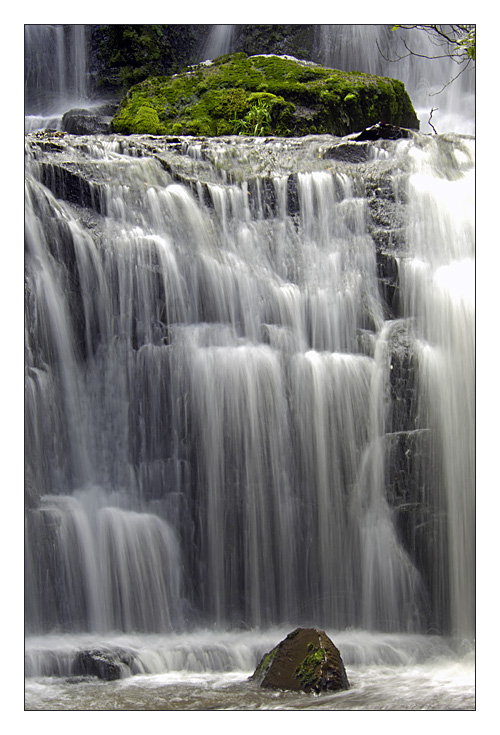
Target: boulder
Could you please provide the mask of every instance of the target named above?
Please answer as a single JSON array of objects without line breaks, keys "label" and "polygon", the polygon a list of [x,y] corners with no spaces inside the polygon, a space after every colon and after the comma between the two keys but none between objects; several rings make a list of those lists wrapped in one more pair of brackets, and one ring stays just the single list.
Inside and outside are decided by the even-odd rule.
[{"label": "boulder", "polygon": [[62,120],[62,127],[63,131],[71,134],[78,135],[107,134],[110,132],[112,118],[117,108],[117,104],[107,103],[100,106],[88,108],[74,108],[64,113]]},{"label": "boulder", "polygon": [[265,688],[311,692],[331,691],[349,689],[349,683],[341,656],[339,651],[325,632],[314,628],[297,628],[274,648],[264,655],[251,678]]},{"label": "boulder", "polygon": [[357,72],[345,72],[286,56],[260,55],[247,57],[245,53],[235,53],[191,67],[181,73],[170,76],[149,77],[129,89],[112,121],[112,132],[127,134],[218,136],[233,135],[296,137],[315,134],[347,135],[361,130],[381,119],[388,120],[392,125],[418,129],[419,122],[403,83],[398,80]]},{"label": "boulder", "polygon": [[130,674],[131,657],[115,652],[99,649],[94,649],[90,650],[82,650],[77,653],[72,663],[72,676],[95,676],[103,680],[110,681],[126,677]]}]

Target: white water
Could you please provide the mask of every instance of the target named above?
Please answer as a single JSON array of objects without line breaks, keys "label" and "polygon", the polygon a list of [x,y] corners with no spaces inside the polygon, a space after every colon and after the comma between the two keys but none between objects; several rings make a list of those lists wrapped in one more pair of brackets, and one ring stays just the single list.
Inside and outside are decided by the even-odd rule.
[{"label": "white water", "polygon": [[[474,134],[475,116],[475,74],[471,64],[467,71],[459,75],[461,68],[450,58],[432,58],[444,54],[443,48],[437,47],[430,35],[417,29],[393,29],[387,25],[325,25],[317,26],[315,38],[317,60],[326,65],[345,70],[356,70],[396,78],[404,82],[421,123],[421,131],[425,133],[434,132],[428,122],[433,107],[432,124],[439,133],[455,131],[465,134]],[[412,50],[417,56],[409,56],[408,49]],[[447,86],[458,75],[457,79]]]},{"label": "white water", "polygon": [[[475,536],[464,528],[465,519],[474,520],[474,500],[470,492],[475,476],[474,430],[475,424],[475,397],[471,387],[474,383],[475,367],[474,354],[475,296],[474,236],[472,230],[474,219],[473,172],[469,172],[459,180],[434,180],[425,157],[417,155],[417,171],[410,179],[412,257],[403,261],[401,275],[405,300],[404,313],[418,313],[419,335],[422,340],[419,359],[422,365],[422,394],[426,395],[430,421],[435,427],[443,447],[441,468],[445,505],[452,521],[448,542],[452,595],[451,612],[453,629],[460,630],[464,620],[472,614],[474,603],[474,560]],[[441,222],[438,229],[428,226],[437,216]],[[459,149],[454,155],[459,158],[465,153]]]},{"label": "white water", "polygon": [[[31,674],[26,685],[26,709],[115,710],[424,710],[465,710],[474,708],[475,696],[474,654],[470,649],[454,650],[447,641],[429,636],[368,633],[364,631],[326,631],[341,649],[351,688],[343,692],[313,696],[295,693],[264,690],[248,680],[261,656],[288,634],[286,629],[273,628],[266,631],[238,632],[202,630],[177,636],[133,636],[116,635],[111,638],[53,636],[27,640],[27,673]],[[125,677],[111,682],[101,682],[96,679],[70,676],[69,660],[77,649],[106,646],[128,652],[132,660],[131,669],[123,672]],[[42,676],[43,671],[50,672],[52,676]]]},{"label": "white water", "polygon": [[203,49],[203,52],[200,56],[199,61],[210,60],[231,52],[233,46],[235,31],[235,26],[231,24],[214,25],[209,33],[207,40]]}]

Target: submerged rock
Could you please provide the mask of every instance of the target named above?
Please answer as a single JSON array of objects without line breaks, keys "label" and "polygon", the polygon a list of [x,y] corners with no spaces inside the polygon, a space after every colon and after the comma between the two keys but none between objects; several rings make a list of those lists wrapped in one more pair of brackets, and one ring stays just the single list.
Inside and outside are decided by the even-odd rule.
[{"label": "submerged rock", "polygon": [[339,651],[325,632],[314,628],[298,628],[292,632],[272,650],[264,655],[251,678],[265,688],[312,692],[343,690],[349,688],[349,683],[341,656]]}]

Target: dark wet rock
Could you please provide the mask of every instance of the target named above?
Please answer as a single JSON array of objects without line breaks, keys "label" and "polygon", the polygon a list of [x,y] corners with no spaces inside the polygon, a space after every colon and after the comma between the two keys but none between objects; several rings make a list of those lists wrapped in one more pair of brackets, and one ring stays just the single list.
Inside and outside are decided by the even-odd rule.
[{"label": "dark wet rock", "polygon": [[326,633],[321,630],[313,628],[297,628],[273,649],[264,655],[251,678],[265,688],[311,692],[331,691],[349,689],[349,684],[340,653]]},{"label": "dark wet rock", "polygon": [[93,174],[84,170],[83,166],[71,161],[61,161],[53,162],[41,161],[39,165],[40,180],[43,185],[50,189],[56,198],[64,200],[77,206],[90,208],[101,214],[106,214],[106,199],[101,190],[100,182],[92,180]]},{"label": "dark wet rock", "polygon": [[87,109],[83,108],[71,109],[64,114],[62,120],[62,127],[64,132],[77,135],[106,134],[110,132],[112,118],[117,109],[118,105],[113,103],[108,103],[101,106]]},{"label": "dark wet rock", "polygon": [[299,203],[298,184],[298,179],[297,174],[292,174],[288,177],[287,184],[287,212],[289,216],[292,216],[298,214],[300,209]]},{"label": "dark wet rock", "polygon": [[96,649],[79,651],[74,658],[72,665],[72,676],[95,676],[106,681],[110,681],[122,678],[130,674],[131,657],[128,653],[121,656],[119,652]]},{"label": "dark wet rock", "polygon": [[398,318],[401,314],[399,267],[399,261],[407,252],[407,226],[408,220],[406,184],[406,174],[383,163],[375,162],[371,171],[367,170],[364,176],[364,184],[369,216],[367,225],[369,233],[375,244],[378,281],[386,319]]},{"label": "dark wet rock", "polygon": [[387,316],[392,316],[398,313],[400,308],[399,297],[399,268],[397,259],[392,253],[385,252],[381,249],[376,250],[377,273],[380,291],[383,302],[388,309]]},{"label": "dark wet rock", "polygon": [[351,140],[337,144],[326,150],[323,155],[324,159],[341,161],[349,163],[362,163],[367,161],[371,158],[370,147],[368,141],[366,144]]},{"label": "dark wet rock", "polygon": [[403,138],[408,138],[411,134],[409,130],[397,126],[383,121],[380,121],[374,125],[363,130],[359,135],[354,138],[355,141],[373,141],[382,139],[389,140],[395,140]]}]

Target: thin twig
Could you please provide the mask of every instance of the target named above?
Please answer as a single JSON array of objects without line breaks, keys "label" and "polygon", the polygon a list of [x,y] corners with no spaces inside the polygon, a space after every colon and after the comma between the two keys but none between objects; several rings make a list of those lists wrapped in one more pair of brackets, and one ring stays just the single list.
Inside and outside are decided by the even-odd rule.
[{"label": "thin twig", "polygon": [[439,94],[458,78],[459,76],[467,70],[471,62],[470,58],[466,64],[464,68],[463,68],[453,77],[446,83],[443,86],[439,91],[435,92],[429,93],[429,96],[434,96],[438,94]]},{"label": "thin twig", "polygon": [[428,122],[428,123],[433,130],[436,135],[437,133],[437,131],[433,124],[432,125],[431,120],[433,113],[433,112],[438,110],[438,108],[432,108],[430,112],[430,116]]}]

